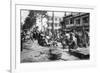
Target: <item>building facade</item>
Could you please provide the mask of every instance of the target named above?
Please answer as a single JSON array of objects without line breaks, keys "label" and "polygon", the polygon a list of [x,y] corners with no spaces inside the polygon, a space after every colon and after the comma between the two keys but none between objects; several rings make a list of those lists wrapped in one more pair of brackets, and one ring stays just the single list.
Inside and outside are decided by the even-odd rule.
[{"label": "building facade", "polygon": [[55,17],[49,16],[48,19],[48,23],[47,21],[48,26],[47,27],[49,37],[50,36],[55,35],[53,36],[59,37],[59,33],[61,28],[61,24],[59,23],[63,20],[62,19],[61,17]]},{"label": "building facade", "polygon": [[81,28],[85,28],[86,31],[89,31],[89,21],[90,19],[89,18],[90,14],[88,13],[77,13],[73,14],[63,17],[62,27],[63,31],[71,31],[73,29],[77,30],[81,30]]}]

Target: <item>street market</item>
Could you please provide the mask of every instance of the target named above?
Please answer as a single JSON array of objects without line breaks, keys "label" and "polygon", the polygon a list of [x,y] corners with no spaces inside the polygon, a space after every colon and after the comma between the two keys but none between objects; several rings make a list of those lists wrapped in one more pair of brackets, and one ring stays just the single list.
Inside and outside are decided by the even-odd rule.
[{"label": "street market", "polygon": [[21,63],[32,62],[40,62],[57,61],[61,61],[78,60],[88,60],[90,57],[90,52],[89,54],[90,49],[89,36],[89,13],[78,13],[77,11],[77,14],[72,13],[68,15],[67,16],[66,12],[63,12],[63,16],[61,17],[57,17],[55,13],[57,12],[51,12],[52,16],[50,18],[48,11],[41,11],[35,10],[37,11],[31,10],[30,9],[28,16],[24,21],[24,23],[21,27]]}]

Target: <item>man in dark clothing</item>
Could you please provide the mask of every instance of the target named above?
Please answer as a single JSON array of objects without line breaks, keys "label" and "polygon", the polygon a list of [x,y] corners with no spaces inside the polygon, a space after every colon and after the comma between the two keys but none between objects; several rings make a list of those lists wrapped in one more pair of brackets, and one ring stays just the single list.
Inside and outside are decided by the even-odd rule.
[{"label": "man in dark clothing", "polygon": [[73,35],[74,34],[70,33],[70,38],[68,42],[70,43],[68,43],[69,47],[69,51],[72,49],[76,49],[77,47],[77,43],[76,45],[74,38],[73,40]]}]

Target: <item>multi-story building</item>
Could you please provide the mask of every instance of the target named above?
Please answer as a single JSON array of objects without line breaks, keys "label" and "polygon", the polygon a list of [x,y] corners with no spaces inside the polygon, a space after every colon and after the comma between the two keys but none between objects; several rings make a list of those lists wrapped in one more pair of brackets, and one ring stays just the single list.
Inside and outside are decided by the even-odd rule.
[{"label": "multi-story building", "polygon": [[47,28],[49,37],[50,36],[55,35],[53,36],[58,36],[59,38],[59,32],[61,31],[59,31],[61,27],[60,21],[61,23],[62,19],[61,17],[53,16],[55,17],[49,16],[48,19],[48,23],[47,21],[48,27]]},{"label": "multi-story building", "polygon": [[73,12],[73,14],[66,16],[63,17],[63,21],[62,26],[63,31],[70,31],[72,29],[79,30],[83,27],[85,27],[85,30],[89,31],[89,18],[90,14],[88,13],[76,13],[74,14]]}]

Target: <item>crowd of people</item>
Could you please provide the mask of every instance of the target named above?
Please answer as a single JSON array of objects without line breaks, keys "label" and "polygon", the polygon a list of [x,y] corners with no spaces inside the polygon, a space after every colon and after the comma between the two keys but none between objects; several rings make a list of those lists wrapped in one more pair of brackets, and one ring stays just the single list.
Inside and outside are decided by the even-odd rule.
[{"label": "crowd of people", "polygon": [[65,34],[64,37],[63,39],[62,37],[62,42],[63,48],[66,48],[66,45],[69,50],[72,49],[77,49],[78,47],[82,48],[86,48],[89,47],[89,32],[84,30],[79,31],[73,30],[73,31]]},{"label": "crowd of people", "polygon": [[60,35],[60,37],[55,39],[52,39],[52,37],[50,37],[44,34],[44,33],[37,30],[38,28],[39,27],[35,28],[32,32],[31,30],[28,34],[28,31],[22,31],[21,34],[21,52],[23,49],[22,50],[23,46],[22,48],[23,42],[25,42],[29,40],[33,40],[31,41],[35,42],[33,41],[37,40],[39,45],[42,46],[46,47],[55,46],[59,46],[59,42],[63,49],[65,49],[66,49],[66,48],[70,50],[71,49],[77,49],[79,47],[83,48],[83,47],[87,48],[85,47],[89,47],[89,32],[84,30],[83,28],[81,31],[72,30],[74,31],[72,31],[67,33],[67,32],[64,34]]}]

